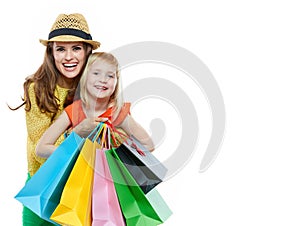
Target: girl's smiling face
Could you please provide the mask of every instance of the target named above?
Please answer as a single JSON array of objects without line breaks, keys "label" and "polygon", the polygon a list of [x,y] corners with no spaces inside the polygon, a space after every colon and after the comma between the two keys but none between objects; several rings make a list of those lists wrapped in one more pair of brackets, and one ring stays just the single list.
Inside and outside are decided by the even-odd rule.
[{"label": "girl's smiling face", "polygon": [[86,86],[88,95],[92,98],[109,100],[111,95],[114,93],[116,87],[117,81],[117,77],[116,73],[117,69],[116,65],[109,63],[104,60],[99,59],[94,62],[91,66],[88,72],[87,77],[87,81]]}]

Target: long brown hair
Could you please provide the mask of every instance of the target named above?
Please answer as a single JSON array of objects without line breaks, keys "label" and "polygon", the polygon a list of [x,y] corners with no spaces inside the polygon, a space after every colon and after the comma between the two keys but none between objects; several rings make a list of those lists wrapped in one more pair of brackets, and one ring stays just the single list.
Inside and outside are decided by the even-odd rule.
[{"label": "long brown hair", "polygon": [[[57,101],[57,97],[55,95],[55,91],[59,76],[62,76],[55,65],[53,54],[53,43],[49,42],[46,48],[44,59],[43,63],[33,75],[27,77],[23,85],[24,91],[23,103],[18,106],[14,108],[7,106],[12,110],[16,110],[20,108],[25,105],[25,110],[30,112],[31,106],[31,102],[29,98],[29,86],[34,82],[34,90],[37,104],[39,108],[42,113],[52,113],[53,115],[52,119],[54,118],[59,109],[59,105]],[[65,101],[64,107],[72,102],[74,96],[75,90],[79,82],[84,65],[80,74],[80,75],[75,77],[74,80],[73,87],[69,91],[68,95]],[[91,53],[91,48],[89,44],[83,43],[84,48],[87,56]]]}]

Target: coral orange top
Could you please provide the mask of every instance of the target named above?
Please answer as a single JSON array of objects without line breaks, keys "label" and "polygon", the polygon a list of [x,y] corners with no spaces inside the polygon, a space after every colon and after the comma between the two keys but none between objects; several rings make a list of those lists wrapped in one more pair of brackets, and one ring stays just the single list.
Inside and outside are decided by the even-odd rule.
[{"label": "coral orange top", "polygon": [[[70,105],[65,108],[65,110],[72,123],[72,126],[73,128],[86,118],[86,116],[84,113],[82,106],[82,102],[81,100],[77,100]],[[112,123],[115,126],[117,126],[122,123],[128,114],[130,114],[130,107],[131,105],[128,101],[126,104],[125,102],[119,114],[116,118]],[[102,114],[99,117],[109,118],[111,121],[112,115],[112,107],[110,107]]]}]

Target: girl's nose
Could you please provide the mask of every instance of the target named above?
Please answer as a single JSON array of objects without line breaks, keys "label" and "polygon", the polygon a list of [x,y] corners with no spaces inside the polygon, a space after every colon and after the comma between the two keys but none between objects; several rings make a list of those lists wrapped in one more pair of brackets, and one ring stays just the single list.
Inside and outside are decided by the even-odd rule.
[{"label": "girl's nose", "polygon": [[99,77],[99,81],[102,83],[107,83],[107,79],[105,75],[101,74]]}]

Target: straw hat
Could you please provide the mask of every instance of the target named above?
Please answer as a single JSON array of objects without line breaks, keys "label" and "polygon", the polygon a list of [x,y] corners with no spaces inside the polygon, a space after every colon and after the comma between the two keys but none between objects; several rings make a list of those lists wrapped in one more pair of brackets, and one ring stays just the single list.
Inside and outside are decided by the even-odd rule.
[{"label": "straw hat", "polygon": [[89,44],[92,45],[93,50],[97,49],[100,45],[100,42],[99,42],[92,40],[92,37],[89,31],[89,28],[86,20],[83,15],[78,13],[73,13],[75,14],[60,14],[56,19],[52,27],[47,40],[40,39],[39,41],[44,45],[47,46],[48,42],[55,42],[53,41],[62,42],[84,42]]}]

